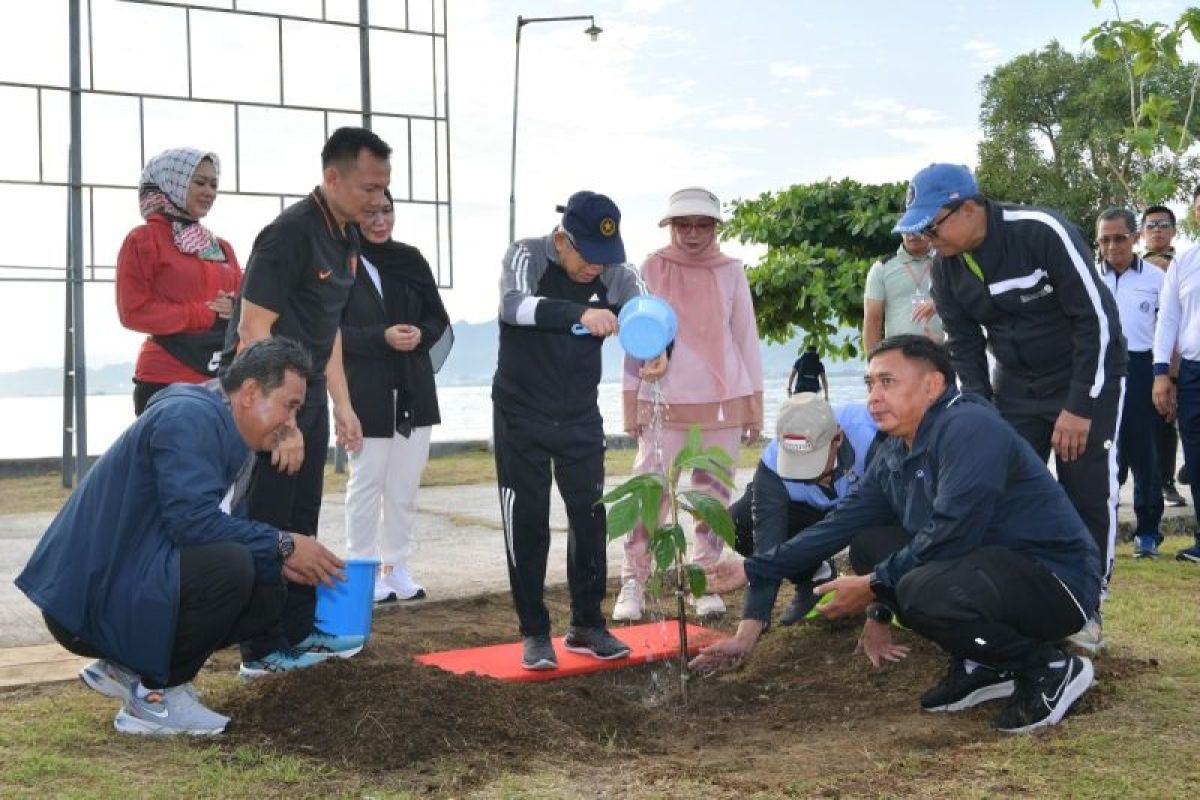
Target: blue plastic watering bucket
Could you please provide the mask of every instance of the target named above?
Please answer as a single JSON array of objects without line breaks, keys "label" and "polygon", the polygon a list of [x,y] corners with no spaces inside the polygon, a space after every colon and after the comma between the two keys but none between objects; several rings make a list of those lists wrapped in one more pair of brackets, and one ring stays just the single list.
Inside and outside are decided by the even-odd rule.
[{"label": "blue plastic watering bucket", "polygon": [[379,561],[366,559],[351,559],[346,561],[345,571],[346,581],[335,581],[334,589],[322,584],[317,587],[316,624],[321,630],[333,634],[370,636],[374,598],[374,583]]},{"label": "blue plastic watering bucket", "polygon": [[652,295],[639,295],[626,302],[618,315],[620,344],[630,356],[643,360],[654,358],[663,353],[674,338],[677,330],[677,317],[672,307],[662,298]]}]

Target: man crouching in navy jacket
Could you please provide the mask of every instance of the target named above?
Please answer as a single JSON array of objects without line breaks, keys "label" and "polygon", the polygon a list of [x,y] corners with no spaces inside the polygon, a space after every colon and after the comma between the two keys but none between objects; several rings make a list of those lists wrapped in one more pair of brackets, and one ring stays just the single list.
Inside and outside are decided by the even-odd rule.
[{"label": "man crouching in navy jacket", "polygon": [[870,354],[866,378],[869,411],[887,436],[854,494],[818,523],[769,552],[740,561],[725,561],[710,570],[710,591],[725,592],[749,583],[744,617],[735,636],[702,649],[691,665],[705,670],[734,667],[748,654],[770,614],[755,599],[765,592],[774,592],[782,579],[815,567],[847,546],[857,575],[838,578],[817,588],[817,593],[837,592],[834,599],[821,607],[825,617],[836,618],[867,612],[859,647],[875,665],[904,658],[909,648],[893,643],[889,623],[895,613],[908,629],[939,644],[952,657],[947,675],[919,699],[925,711],[959,711],[993,699],[1010,698],[994,725],[1003,732],[1023,732],[1058,723],[1094,680],[1090,660],[1063,652],[1057,643],[1077,630],[1099,604],[1101,576],[1099,552],[1080,516],[1029,444],[983,398],[958,392],[946,350],[923,336],[901,335],[884,340]]},{"label": "man crouching in navy jacket", "polygon": [[[307,352],[294,341],[276,336],[245,347],[221,379],[204,385],[176,384],[157,394],[137,421],[122,434],[85,477],[45,533],[15,584],[41,609],[51,634],[71,653],[101,659],[81,670],[80,677],[93,690],[124,701],[114,726],[123,733],[212,735],[223,732],[230,719],[202,705],[190,682],[213,651],[263,632],[278,619],[287,596],[282,579],[312,585],[342,577],[343,562],[312,537],[298,536],[237,514],[245,498],[257,451],[270,451],[281,437],[293,431],[313,367]],[[322,661],[323,655],[304,654],[311,663]]]}]

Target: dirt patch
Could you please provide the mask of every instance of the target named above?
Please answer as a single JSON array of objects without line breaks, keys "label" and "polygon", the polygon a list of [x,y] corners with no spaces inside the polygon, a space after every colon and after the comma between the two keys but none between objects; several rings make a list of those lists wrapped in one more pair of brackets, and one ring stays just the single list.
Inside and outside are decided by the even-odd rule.
[{"label": "dirt patch", "polygon": [[[746,667],[735,673],[691,680],[689,706],[679,704],[678,674],[673,663],[628,668],[584,677],[531,684],[510,684],[484,678],[457,676],[415,663],[412,656],[434,650],[514,640],[516,620],[507,594],[461,600],[419,604],[380,612],[369,647],[352,661],[335,660],[312,669],[242,685],[213,705],[236,720],[227,747],[252,744],[315,757],[338,767],[396,775],[396,781],[417,792],[441,793],[480,784],[498,773],[550,767],[585,775],[599,763],[622,764],[595,777],[597,794],[618,789],[644,766],[644,774],[696,774],[715,797],[787,790],[810,796],[875,795],[884,789],[861,775],[863,763],[920,759],[925,780],[967,768],[973,743],[998,736],[989,726],[997,704],[954,715],[920,714],[915,698],[943,674],[946,659],[936,647],[908,633],[899,634],[913,649],[907,660],[876,671],[861,657],[851,658],[859,625],[818,622],[769,632]],[[1109,658],[1096,662],[1100,683],[1078,704],[1075,715],[1089,714],[1110,704],[1112,687],[1157,666],[1153,661]],[[548,599],[553,619],[567,619],[566,593],[555,590]],[[228,651],[216,659],[236,663]],[[732,629],[733,619],[714,627]]]}]

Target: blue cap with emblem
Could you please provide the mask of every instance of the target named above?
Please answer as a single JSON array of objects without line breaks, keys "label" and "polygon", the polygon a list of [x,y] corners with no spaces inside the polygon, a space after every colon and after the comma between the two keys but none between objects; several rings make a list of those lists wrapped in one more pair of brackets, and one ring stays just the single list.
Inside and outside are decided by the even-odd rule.
[{"label": "blue cap with emblem", "polygon": [[579,191],[570,197],[565,207],[558,207],[563,212],[561,227],[569,236],[580,255],[590,264],[603,265],[623,263],[626,257],[620,233],[620,210],[608,196],[589,191]]},{"label": "blue cap with emblem", "polygon": [[920,171],[911,179],[906,198],[906,210],[893,229],[893,233],[919,233],[933,221],[939,209],[947,205],[980,197],[980,191],[973,175],[966,166],[944,163],[934,163]]}]

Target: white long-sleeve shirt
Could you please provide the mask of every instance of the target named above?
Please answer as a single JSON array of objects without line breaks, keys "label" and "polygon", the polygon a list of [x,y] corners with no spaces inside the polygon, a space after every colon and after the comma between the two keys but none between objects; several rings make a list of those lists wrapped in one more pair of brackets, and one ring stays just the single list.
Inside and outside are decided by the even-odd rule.
[{"label": "white long-sleeve shirt", "polygon": [[1200,361],[1200,246],[1194,246],[1172,261],[1164,278],[1159,300],[1159,317],[1155,335],[1153,353],[1156,374],[1165,374],[1163,367],[1170,364],[1173,351],[1177,349],[1185,360]]}]

